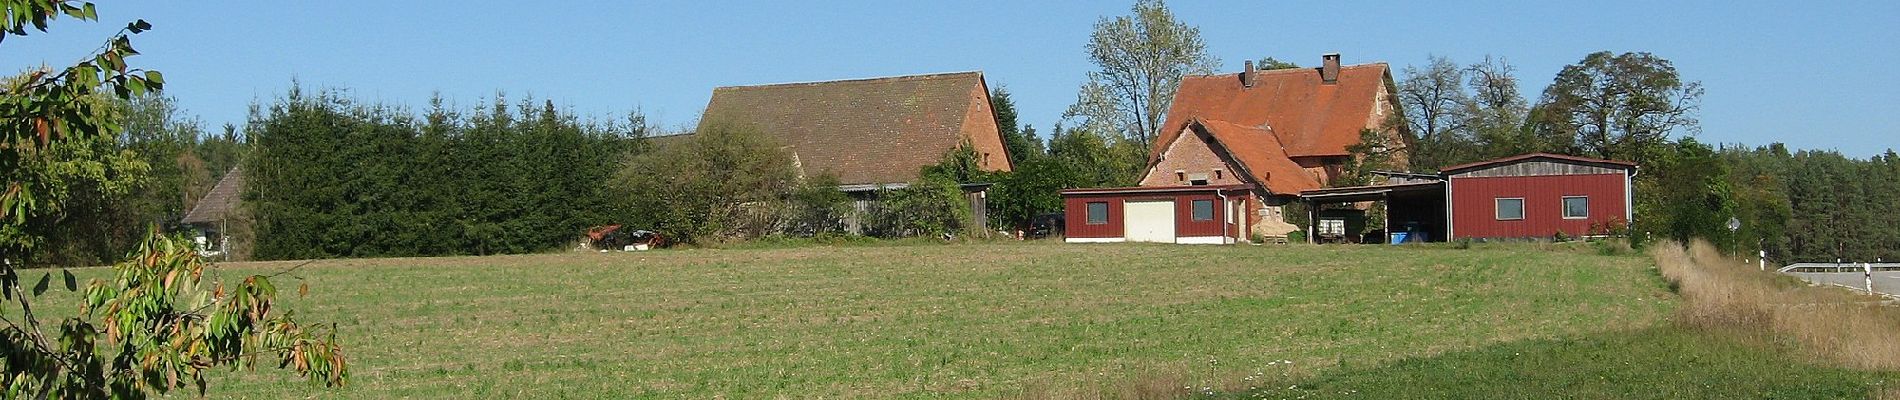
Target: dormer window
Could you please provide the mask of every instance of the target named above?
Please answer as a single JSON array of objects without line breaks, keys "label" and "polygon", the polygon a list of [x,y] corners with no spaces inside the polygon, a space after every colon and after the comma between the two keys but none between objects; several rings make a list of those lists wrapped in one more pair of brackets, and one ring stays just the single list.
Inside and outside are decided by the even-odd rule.
[{"label": "dormer window", "polygon": [[1185,171],[1179,170],[1178,169],[1175,173],[1177,177],[1177,183],[1184,183],[1188,180]]},{"label": "dormer window", "polygon": [[1224,179],[1223,176],[1223,170],[1219,169],[1215,169],[1214,168],[1213,173],[1214,180],[1219,180]]},{"label": "dormer window", "polygon": [[1197,173],[1195,174],[1188,174],[1187,179],[1190,186],[1203,186],[1209,184],[1208,174],[1204,173]]}]

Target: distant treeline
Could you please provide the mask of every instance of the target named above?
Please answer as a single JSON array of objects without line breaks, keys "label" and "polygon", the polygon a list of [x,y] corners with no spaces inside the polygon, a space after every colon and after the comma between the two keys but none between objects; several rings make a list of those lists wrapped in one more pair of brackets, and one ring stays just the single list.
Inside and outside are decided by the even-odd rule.
[{"label": "distant treeline", "polygon": [[488,107],[467,113],[447,108],[437,99],[421,118],[387,106],[363,105],[331,92],[309,95],[296,88],[252,120],[247,130],[255,150],[244,164],[247,181],[244,199],[254,221],[255,259],[517,253],[542,251],[571,243],[587,227],[604,222],[610,205],[602,184],[613,174],[632,135],[639,133],[639,117],[626,124],[585,123],[545,102],[524,101],[510,106],[499,97]]},{"label": "distant treeline", "polygon": [[[1742,226],[1732,238],[1731,248],[1747,250],[1759,244],[1774,262],[1858,261],[1900,260],[1900,157],[1892,149],[1865,160],[1850,158],[1833,151],[1790,151],[1780,144],[1758,147],[1726,147],[1714,153],[1720,164],[1711,174],[1725,179],[1707,181],[1710,202],[1708,208],[1731,207]],[[1710,232],[1709,237],[1724,238],[1723,231]],[[1712,200],[1726,198],[1726,203]]]}]

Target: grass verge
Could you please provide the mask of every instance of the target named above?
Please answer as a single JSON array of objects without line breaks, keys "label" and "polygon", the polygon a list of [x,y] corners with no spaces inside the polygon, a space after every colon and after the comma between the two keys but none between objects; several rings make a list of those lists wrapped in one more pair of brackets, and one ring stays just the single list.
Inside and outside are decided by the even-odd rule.
[{"label": "grass verge", "polygon": [[1752,335],[1793,343],[1810,355],[1847,367],[1900,372],[1900,308],[1882,305],[1882,299],[1835,288],[1811,286],[1796,278],[1762,271],[1738,261],[1721,256],[1712,246],[1698,241],[1686,248],[1670,244],[1657,246],[1654,257],[1662,273],[1687,301],[1677,314],[1684,324],[1698,329]]}]

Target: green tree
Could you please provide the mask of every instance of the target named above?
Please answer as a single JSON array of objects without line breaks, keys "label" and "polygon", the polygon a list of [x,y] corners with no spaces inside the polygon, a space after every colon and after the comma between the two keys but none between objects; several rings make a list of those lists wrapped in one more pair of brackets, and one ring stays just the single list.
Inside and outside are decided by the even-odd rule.
[{"label": "green tree", "polygon": [[1210,73],[1218,66],[1218,60],[1207,53],[1198,28],[1179,21],[1161,0],[1139,0],[1131,7],[1131,15],[1103,18],[1096,23],[1086,47],[1097,70],[1088,73],[1088,80],[1080,89],[1077,101],[1065,112],[1065,117],[1080,117],[1088,130],[1125,137],[1142,149],[1144,163],[1183,77],[1189,74]]},{"label": "green tree", "polygon": [[145,163],[151,167],[151,182],[142,186],[133,200],[140,215],[172,225],[187,211],[187,206],[207,187],[210,174],[196,150],[204,133],[200,122],[182,117],[173,99],[161,96],[148,95],[135,97],[118,103],[118,113],[123,131],[118,136],[119,146],[139,154]]},{"label": "green tree", "polygon": [[878,200],[867,213],[866,234],[884,237],[909,237],[944,234],[951,235],[966,232],[965,221],[970,221],[972,211],[958,182],[948,174],[928,173],[901,189],[881,189],[877,195]]},{"label": "green tree", "polygon": [[1682,138],[1653,153],[1658,155],[1643,165],[1643,173],[1635,182],[1636,203],[1634,228],[1640,231],[1683,242],[1693,238],[1707,239],[1725,250],[1733,250],[1737,242],[1726,226],[1729,219],[1737,216],[1734,189],[1729,179],[1729,170],[1710,146],[1698,142],[1691,138]]},{"label": "green tree", "polygon": [[751,222],[768,216],[796,190],[799,180],[790,154],[782,149],[782,145],[752,126],[714,120],[690,136],[630,159],[614,176],[611,192],[622,202],[620,208],[632,212],[631,220],[646,224],[676,240],[691,242],[750,237],[771,233],[745,230]]},{"label": "green tree", "polygon": [[1414,135],[1409,161],[1413,170],[1432,171],[1444,166],[1456,164],[1463,154],[1470,152],[1470,137],[1467,128],[1467,106],[1472,104],[1469,93],[1465,90],[1465,70],[1448,58],[1429,55],[1429,64],[1423,68],[1407,66],[1397,89],[1399,105],[1403,108],[1409,132]]},{"label": "green tree", "polygon": [[[7,361],[0,369],[0,384],[7,398],[142,398],[194,385],[202,396],[206,386],[205,370],[223,365],[255,366],[261,356],[324,384],[343,385],[348,371],[332,330],[326,333],[310,329],[271,309],[277,292],[267,276],[252,276],[231,284],[203,281],[204,262],[186,242],[151,232],[130,259],[114,266],[112,280],[94,279],[84,287],[81,311],[57,324],[42,324],[34,309],[53,286],[53,272],[42,273],[29,291],[19,263],[32,259],[46,238],[34,234],[63,223],[61,213],[83,194],[72,187],[133,179],[104,176],[107,155],[67,152],[90,148],[121,133],[105,94],[126,99],[162,90],[162,74],[130,67],[124,60],[136,54],[128,37],[151,28],[145,21],[134,21],[112,37],[91,59],[56,72],[44,68],[7,81],[0,91],[0,171],[7,181],[0,195],[0,294],[13,306],[0,317],[0,349]],[[0,39],[44,30],[56,19],[97,20],[96,8],[92,3],[55,0],[0,0]],[[80,291],[75,275],[61,271],[59,281],[65,290]],[[82,172],[60,170],[81,165]]]},{"label": "green tree", "polygon": [[1301,68],[1297,63],[1279,60],[1269,56],[1263,58],[1257,62],[1257,68],[1261,70],[1269,70],[1294,69]]},{"label": "green tree", "polygon": [[1060,193],[1063,189],[1076,188],[1081,180],[1067,165],[1051,157],[1036,157],[1016,166],[1014,170],[1002,176],[993,188],[988,200],[987,207],[992,224],[1000,228],[1022,228],[1027,226],[1035,216],[1047,213],[1063,211],[1064,206]]},{"label": "green tree", "polygon": [[1590,54],[1578,63],[1564,67],[1545,91],[1539,107],[1541,112],[1539,123],[1553,136],[1567,138],[1571,147],[1568,152],[1609,159],[1619,159],[1643,162],[1648,153],[1666,144],[1671,134],[1680,130],[1694,131],[1697,127],[1696,112],[1703,91],[1699,82],[1682,80],[1671,62],[1649,53],[1624,53],[1620,55],[1605,51]]},{"label": "green tree", "polygon": [[1463,121],[1473,148],[1466,154],[1454,154],[1442,161],[1453,164],[1551,150],[1532,134],[1526,122],[1530,113],[1530,107],[1520,91],[1514,67],[1504,59],[1488,56],[1482,61],[1466,67],[1467,85],[1472,94],[1464,109]]},{"label": "green tree", "polygon": [[1118,187],[1135,185],[1146,166],[1147,148],[1131,140],[1118,136],[1111,137],[1088,129],[1065,130],[1058,125],[1051,136],[1048,155],[1076,178],[1071,187]]},{"label": "green tree", "polygon": [[510,105],[502,95],[470,112],[449,110],[438,97],[420,118],[392,106],[358,104],[331,91],[309,96],[295,86],[290,93],[252,121],[256,154],[246,159],[248,203],[255,212],[259,258],[292,258],[514,253],[541,251],[569,245],[589,226],[609,224],[615,216],[604,184],[615,172],[628,142],[624,125],[585,123],[546,100],[525,99]]}]

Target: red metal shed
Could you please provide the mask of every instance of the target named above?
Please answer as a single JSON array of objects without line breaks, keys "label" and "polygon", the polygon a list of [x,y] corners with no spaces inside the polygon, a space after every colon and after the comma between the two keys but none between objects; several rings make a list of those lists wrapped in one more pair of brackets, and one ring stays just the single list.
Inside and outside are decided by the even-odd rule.
[{"label": "red metal shed", "polygon": [[1605,235],[1628,226],[1632,218],[1632,180],[1638,169],[1635,163],[1542,153],[1523,155],[1444,168],[1441,173],[1448,179],[1446,194],[1451,223],[1447,238],[1549,238],[1560,234],[1573,237]]},{"label": "red metal shed", "polygon": [[1074,243],[1101,242],[1151,242],[1193,244],[1229,244],[1245,240],[1249,223],[1247,199],[1252,185],[1221,185],[1217,186],[1172,186],[1078,189],[1064,190],[1066,241]]}]

